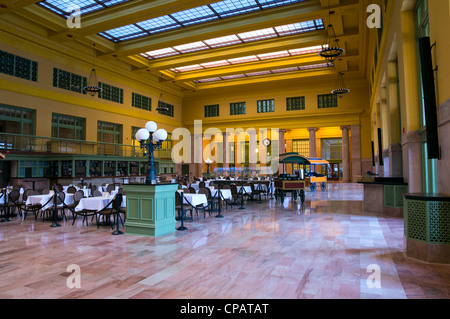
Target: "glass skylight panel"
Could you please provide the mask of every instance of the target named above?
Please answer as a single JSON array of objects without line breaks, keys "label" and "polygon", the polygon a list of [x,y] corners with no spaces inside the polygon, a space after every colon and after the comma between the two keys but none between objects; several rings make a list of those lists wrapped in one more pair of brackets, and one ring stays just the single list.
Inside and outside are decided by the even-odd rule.
[{"label": "glass skylight panel", "polygon": [[163,49],[155,50],[144,53],[142,55],[152,59],[167,57],[180,54],[180,52],[178,52],[172,48],[165,48]]},{"label": "glass skylight panel", "polygon": [[216,48],[226,46],[243,43],[241,39],[240,39],[235,35],[228,35],[230,36],[226,36],[205,40],[204,42],[212,48]]},{"label": "glass skylight panel", "polygon": [[232,64],[238,64],[250,62],[259,61],[258,57],[254,55],[253,56],[249,56],[237,58],[229,59],[227,60]]},{"label": "glass skylight panel", "polygon": [[255,0],[226,0],[222,1],[209,5],[223,18],[242,14],[261,10],[258,4]]},{"label": "glass skylight panel", "polygon": [[307,1],[305,0],[258,0],[259,3],[263,9],[271,8],[276,7],[287,5],[300,2]]},{"label": "glass skylight panel", "polygon": [[222,76],[221,79],[223,80],[227,80],[231,79],[242,78],[246,76],[243,74],[234,74],[236,75]]},{"label": "glass skylight panel", "polygon": [[253,76],[257,76],[271,74],[271,72],[269,71],[261,71],[257,72],[253,72],[244,74],[249,77]]},{"label": "glass skylight panel", "polygon": [[280,73],[291,72],[300,70],[296,67],[292,67],[290,68],[285,68],[273,70],[271,72],[275,74],[276,73]]},{"label": "glass skylight panel", "polygon": [[196,64],[196,65],[185,66],[183,67],[178,67],[170,70],[176,73],[186,72],[198,70],[202,69],[204,68],[200,65]]},{"label": "glass skylight panel", "polygon": [[222,61],[218,61],[202,63],[201,66],[205,68],[211,68],[223,66],[230,65],[230,63],[226,60],[220,60]]},{"label": "glass skylight panel", "polygon": [[274,29],[272,28],[265,28],[267,29],[262,29],[254,31],[239,33],[238,36],[245,42],[249,42],[278,37]]},{"label": "glass skylight panel", "polygon": [[291,55],[293,56],[306,54],[311,53],[316,53],[321,51],[322,50],[322,46],[318,45],[320,46],[315,46],[303,48],[297,49],[288,50]]},{"label": "glass skylight panel", "polygon": [[172,47],[176,50],[181,52],[182,53],[186,53],[198,51],[205,50],[209,48],[204,42],[200,41],[187,44]]},{"label": "glass skylight panel", "polygon": [[214,77],[216,78],[210,78],[206,79],[196,80],[197,83],[204,83],[218,81],[223,80],[219,77]]},{"label": "glass skylight panel", "polygon": [[194,8],[178,12],[171,14],[171,16],[179,22],[184,26],[186,26],[216,20],[220,18],[207,6],[205,5],[203,6]]},{"label": "glass skylight panel", "polygon": [[121,40],[134,38],[142,36],[148,34],[148,33],[134,25],[128,25],[126,26],[120,27],[103,32],[103,34],[105,34],[111,37],[120,41]]},{"label": "glass skylight panel", "polygon": [[167,16],[163,16],[151,19],[137,23],[135,24],[142,28],[151,33],[157,33],[174,29],[179,28],[182,26],[170,17],[166,15]]},{"label": "glass skylight panel", "polygon": [[70,0],[72,1],[64,0],[47,0],[37,3],[41,6],[66,18],[72,14],[72,11],[69,11],[71,5],[76,5],[80,7],[80,14],[83,15],[113,6],[119,4],[127,2],[132,0]]},{"label": "glass skylight panel", "polygon": [[321,63],[323,64],[308,65],[304,66],[300,66],[299,69],[302,70],[314,69],[319,68],[323,68],[333,66],[333,64],[331,63]]},{"label": "glass skylight panel", "polygon": [[280,51],[276,52],[262,54],[258,54],[257,57],[262,60],[280,58],[290,56],[289,52],[287,51]]}]

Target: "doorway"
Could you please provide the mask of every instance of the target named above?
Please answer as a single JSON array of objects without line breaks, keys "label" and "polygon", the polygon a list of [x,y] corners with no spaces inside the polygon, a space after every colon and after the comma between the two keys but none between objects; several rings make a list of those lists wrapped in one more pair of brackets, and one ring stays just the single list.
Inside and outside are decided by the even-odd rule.
[{"label": "doorway", "polygon": [[341,177],[342,173],[340,172],[342,171],[341,164],[339,163],[330,163],[330,173],[329,171],[330,177],[329,175],[330,180],[335,181],[339,181]]}]

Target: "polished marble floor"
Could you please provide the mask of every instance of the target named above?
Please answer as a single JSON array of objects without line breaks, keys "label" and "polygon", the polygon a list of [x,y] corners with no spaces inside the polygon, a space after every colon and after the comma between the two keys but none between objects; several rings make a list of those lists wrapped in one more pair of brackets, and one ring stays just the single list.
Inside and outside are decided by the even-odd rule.
[{"label": "polished marble floor", "polygon": [[[51,222],[36,221],[30,215],[25,221],[15,216],[10,223],[0,223],[0,299],[39,298],[106,298],[239,299],[403,299],[424,298],[448,299],[450,288],[450,266],[428,264],[406,258],[404,253],[403,232],[403,219],[389,218],[362,211],[363,190],[360,184],[331,184],[326,192],[307,193],[304,207],[288,198],[283,204],[273,199],[245,204],[246,210],[230,209],[223,212],[224,218],[201,217],[185,223],[189,231],[177,232],[156,238],[127,235],[111,236],[111,228],[82,225],[80,218],[73,227],[70,219],[59,228],[50,228]],[[78,265],[80,270],[80,288],[68,288],[67,283],[73,274],[67,270],[69,265]]]}]

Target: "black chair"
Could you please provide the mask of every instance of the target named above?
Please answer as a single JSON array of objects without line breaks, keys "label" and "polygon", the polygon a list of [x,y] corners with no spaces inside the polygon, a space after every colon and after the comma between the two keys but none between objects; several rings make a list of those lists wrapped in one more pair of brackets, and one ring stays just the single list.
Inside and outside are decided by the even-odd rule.
[{"label": "black chair", "polygon": [[[61,211],[61,217],[66,219],[67,221],[67,219],[65,215],[65,208],[64,203],[66,194],[63,192],[59,192],[54,195],[54,196],[58,196],[56,198],[56,207],[57,213]],[[55,208],[54,205],[51,205],[44,210],[41,215],[43,216],[43,220],[45,220],[45,218],[49,218],[51,217],[53,213]],[[54,203],[54,197],[52,197],[52,201],[49,203],[53,204]]]},{"label": "black chair", "polygon": [[66,207],[67,208],[72,212],[72,216],[74,219],[75,215],[75,209],[78,205],[81,199],[84,198],[84,192],[81,190],[79,190],[75,192],[74,197],[74,202],[71,204],[67,204]]},{"label": "black chair", "polygon": [[102,194],[99,190],[95,190],[93,194],[93,197],[101,197],[102,195]]},{"label": "black chair", "polygon": [[201,188],[205,188],[205,183],[206,182],[202,181],[199,183],[199,190]]},{"label": "black chair", "polygon": [[110,192],[115,190],[115,185],[114,184],[110,184],[107,186],[107,190],[106,191],[110,193]]},{"label": "black chair", "polygon": [[13,210],[14,212],[17,207],[19,214],[19,216],[22,216],[22,202],[20,199],[20,194],[19,190],[15,189],[16,190],[13,189],[8,195],[7,208],[7,212],[10,216]]},{"label": "black chair", "polygon": [[[97,228],[99,228],[100,224],[100,218],[103,217],[108,221],[112,229],[113,228],[118,217],[121,222],[122,226],[124,226],[124,222],[122,220],[120,216],[120,211],[123,198],[122,194],[118,193],[114,197],[102,210],[98,211],[96,215],[97,221]],[[113,222],[111,222],[111,216],[115,217]]]},{"label": "black chair", "polygon": [[188,186],[189,193],[191,193],[195,194],[196,192],[196,191],[191,185],[189,188]]},{"label": "black chair", "polygon": [[213,200],[211,194],[211,192],[209,188],[201,188],[200,190],[199,188],[198,194],[202,194],[206,195],[208,205],[207,206],[203,206],[202,204],[196,206],[196,212],[198,216],[198,210],[200,210],[204,212],[204,219],[206,216],[206,211],[208,211],[210,216],[211,216],[211,212],[213,205]]},{"label": "black chair", "polygon": [[175,208],[178,213],[178,215],[181,219],[182,209],[183,209],[185,213],[185,217],[188,211],[190,211],[191,218],[193,221],[193,217],[192,212],[193,210],[191,206],[187,204],[182,204],[181,194],[179,192],[175,192]]}]

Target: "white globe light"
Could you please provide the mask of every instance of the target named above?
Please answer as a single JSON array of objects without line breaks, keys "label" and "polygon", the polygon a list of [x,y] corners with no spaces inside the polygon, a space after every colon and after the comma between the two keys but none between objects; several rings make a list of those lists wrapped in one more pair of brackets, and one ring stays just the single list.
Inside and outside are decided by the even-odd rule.
[{"label": "white globe light", "polygon": [[143,128],[138,130],[135,136],[137,141],[145,141],[149,139],[150,135],[149,131],[146,129]]},{"label": "white globe light", "polygon": [[154,138],[155,138],[160,141],[165,141],[167,139],[168,135],[167,131],[163,129],[161,129],[157,130],[154,134]]},{"label": "white globe light", "polygon": [[146,123],[145,128],[146,130],[147,128],[148,132],[153,133],[157,130],[157,124],[155,122],[151,121],[150,121]]}]

